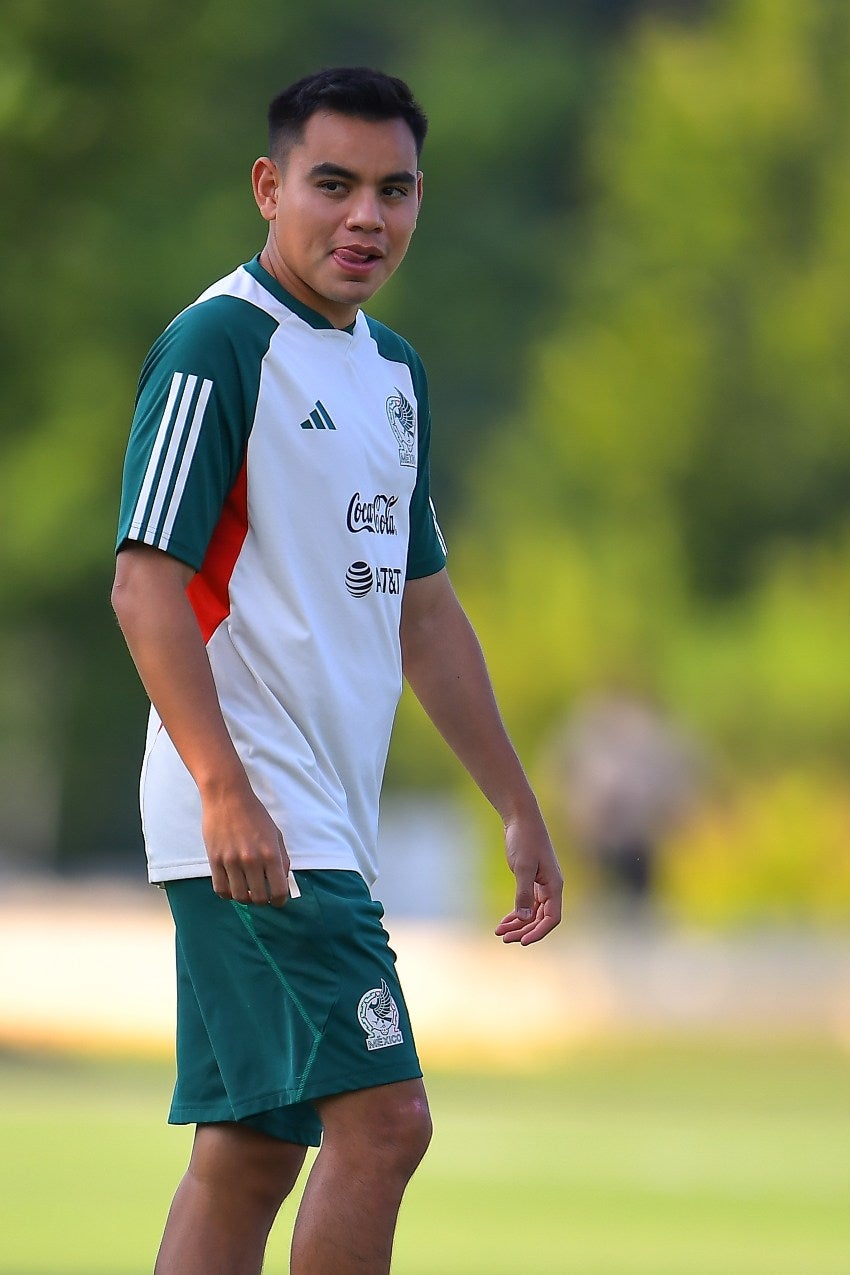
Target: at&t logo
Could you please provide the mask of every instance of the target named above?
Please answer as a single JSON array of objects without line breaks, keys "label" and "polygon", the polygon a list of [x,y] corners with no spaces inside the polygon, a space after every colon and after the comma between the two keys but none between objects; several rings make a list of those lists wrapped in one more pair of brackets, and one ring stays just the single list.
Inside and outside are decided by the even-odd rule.
[{"label": "at&t logo", "polygon": [[355,597],[364,597],[374,589],[376,593],[399,595],[402,589],[402,577],[400,568],[381,566],[372,567],[361,559],[352,563],[346,572],[345,583],[350,594]]},{"label": "at&t logo", "polygon": [[368,564],[362,561],[356,561],[350,565],[346,573],[345,582],[348,590],[354,597],[362,597],[369,593],[373,587],[374,579],[372,571]]}]

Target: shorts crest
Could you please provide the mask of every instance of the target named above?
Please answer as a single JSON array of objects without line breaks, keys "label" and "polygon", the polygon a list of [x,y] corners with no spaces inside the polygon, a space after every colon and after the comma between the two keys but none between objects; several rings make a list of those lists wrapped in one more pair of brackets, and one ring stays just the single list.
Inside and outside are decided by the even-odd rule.
[{"label": "shorts crest", "polygon": [[403,1037],[399,1027],[399,1010],[385,980],[382,977],[380,987],[367,991],[360,999],[357,1010],[357,1017],[366,1035],[366,1048],[371,1051],[403,1043]]}]

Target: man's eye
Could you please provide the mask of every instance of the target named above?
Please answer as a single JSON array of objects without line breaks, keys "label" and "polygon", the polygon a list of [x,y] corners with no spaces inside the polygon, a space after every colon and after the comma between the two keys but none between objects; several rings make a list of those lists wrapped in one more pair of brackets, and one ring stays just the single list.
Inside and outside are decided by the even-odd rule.
[{"label": "man's eye", "polygon": [[344,185],[341,181],[329,179],[319,183],[319,189],[325,190],[329,193],[337,193],[345,189]]},{"label": "man's eye", "polygon": [[409,193],[407,187],[391,186],[384,188],[384,194],[392,198],[406,198]]}]

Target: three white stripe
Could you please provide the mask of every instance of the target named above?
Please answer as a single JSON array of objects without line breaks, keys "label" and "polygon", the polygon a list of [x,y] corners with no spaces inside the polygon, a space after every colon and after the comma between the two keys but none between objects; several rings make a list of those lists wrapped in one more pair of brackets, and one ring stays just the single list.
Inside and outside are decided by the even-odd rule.
[{"label": "three white stripe", "polygon": [[[175,372],[170,385],[167,401],[148,463],[129,532],[131,537],[167,550],[195,452],[207,404],[213,385],[212,380],[203,380],[188,430],[188,435],[174,486],[163,521],[162,514],[187,430],[187,422],[198,379],[196,375]],[[160,458],[167,442],[167,449],[161,471],[157,480]],[[152,494],[153,501],[148,510]]]}]

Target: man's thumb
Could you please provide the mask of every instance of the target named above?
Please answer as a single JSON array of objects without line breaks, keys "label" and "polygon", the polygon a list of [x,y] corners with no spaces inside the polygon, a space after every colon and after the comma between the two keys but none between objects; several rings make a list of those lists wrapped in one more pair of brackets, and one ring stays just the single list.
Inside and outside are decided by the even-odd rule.
[{"label": "man's thumb", "polygon": [[515,911],[520,920],[531,920],[534,913],[534,896],[532,883],[518,880],[515,903]]}]

